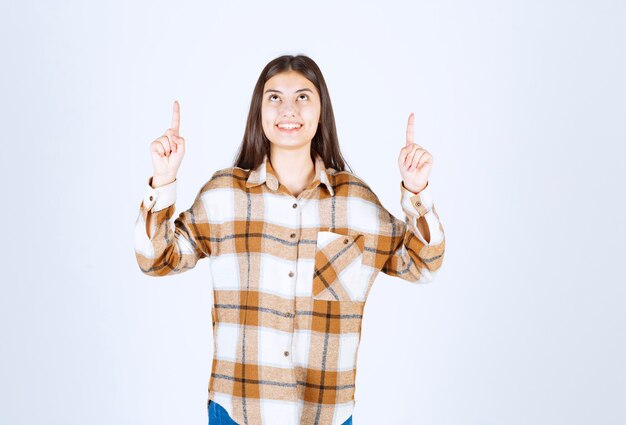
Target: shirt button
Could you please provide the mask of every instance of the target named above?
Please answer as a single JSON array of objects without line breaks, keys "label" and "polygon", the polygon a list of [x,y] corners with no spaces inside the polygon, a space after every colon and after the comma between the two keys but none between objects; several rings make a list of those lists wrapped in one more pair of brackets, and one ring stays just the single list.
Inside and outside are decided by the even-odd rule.
[{"label": "shirt button", "polygon": [[297,206],[297,203],[294,203],[292,206],[294,209],[297,208],[298,204]]},{"label": "shirt button", "polygon": [[349,242],[348,239],[344,239],[343,243],[344,241],[344,244],[347,244]]},{"label": "shirt button", "polygon": [[149,198],[150,202],[151,201],[153,200],[153,196],[151,195]]},{"label": "shirt button", "polygon": [[416,204],[417,206],[421,206],[422,205],[421,202],[417,202]]},{"label": "shirt button", "polygon": [[288,277],[293,277],[294,275],[293,271],[290,271],[288,275],[290,276]]},{"label": "shirt button", "polygon": [[284,356],[287,356],[285,357],[289,356],[289,351],[284,351]]},{"label": "shirt button", "polygon": [[295,233],[291,233],[290,237],[293,238],[297,235]]}]

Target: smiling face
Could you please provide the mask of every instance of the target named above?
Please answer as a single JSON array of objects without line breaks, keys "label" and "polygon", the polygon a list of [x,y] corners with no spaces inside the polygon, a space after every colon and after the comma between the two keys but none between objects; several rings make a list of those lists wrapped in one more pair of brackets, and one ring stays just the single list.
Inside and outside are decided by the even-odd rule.
[{"label": "smiling face", "polygon": [[289,71],[276,74],[264,83],[261,116],[263,130],[266,137],[274,145],[286,148],[296,148],[305,146],[310,143],[317,130],[321,112],[321,104],[319,94],[313,83],[296,71]]}]

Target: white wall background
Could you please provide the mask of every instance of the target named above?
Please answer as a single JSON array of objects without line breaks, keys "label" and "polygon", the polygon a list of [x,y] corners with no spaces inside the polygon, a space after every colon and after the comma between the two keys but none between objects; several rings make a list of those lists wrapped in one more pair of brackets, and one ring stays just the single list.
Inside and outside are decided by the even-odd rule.
[{"label": "white wall background", "polygon": [[136,264],[133,249],[133,226],[151,169],[149,144],[170,125],[172,100],[181,102],[181,134],[187,139],[187,154],[180,169],[177,211],[188,208],[202,183],[216,170],[230,165],[243,134],[252,88],[263,66],[278,55],[304,53],[316,60],[326,77],[336,114],[341,147],[354,171],[368,182],[388,209],[400,218],[397,159],[409,112],[416,113],[416,140],[436,157],[430,183],[447,235],[446,259],[436,282],[419,286],[380,274],[367,303],[358,363],[355,425],[404,423],[425,425],[626,424],[626,327],[625,230],[626,4],[622,1],[505,1],[333,2],[69,1],[2,1],[0,8],[0,120],[2,128],[2,278],[0,301],[0,424],[204,424],[212,350],[211,317],[212,289],[207,262],[182,275],[160,279],[143,276]]}]

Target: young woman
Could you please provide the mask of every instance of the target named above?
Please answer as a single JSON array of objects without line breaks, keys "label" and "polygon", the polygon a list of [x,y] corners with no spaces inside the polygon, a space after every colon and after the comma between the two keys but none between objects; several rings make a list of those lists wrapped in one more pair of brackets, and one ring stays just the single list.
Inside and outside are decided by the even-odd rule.
[{"label": "young woman", "polygon": [[216,171],[200,190],[192,206],[170,223],[175,211],[176,175],[185,152],[185,140],[180,134],[180,105],[175,101],[171,127],[150,145],[154,173],[147,185],[135,229],[135,251],[139,267],[147,275],[162,276],[184,272],[194,267],[200,258],[210,258],[214,303],[212,310],[214,349],[208,399],[209,424],[352,424],[357,358],[364,302],[379,271],[416,283],[431,282],[442,263],[445,249],[444,231],[432,201],[428,180],[433,162],[432,154],[413,141],[413,114],[409,114],[405,145],[399,149],[400,201],[406,219],[398,219],[386,210],[367,184],[347,169],[339,148],[329,93],[321,71],[312,59],[302,55],[277,57],[264,67],[254,89],[243,140],[233,166]]}]

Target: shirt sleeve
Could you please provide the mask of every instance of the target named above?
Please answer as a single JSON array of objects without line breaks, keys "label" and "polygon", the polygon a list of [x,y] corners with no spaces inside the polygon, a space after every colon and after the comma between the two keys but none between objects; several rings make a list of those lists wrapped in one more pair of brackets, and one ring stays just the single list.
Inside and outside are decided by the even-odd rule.
[{"label": "shirt sleeve", "polygon": [[171,219],[175,211],[176,188],[177,180],[166,185],[156,188],[151,187],[152,177],[149,177],[144,196],[139,208],[139,214],[135,223],[134,246],[137,263],[143,273],[152,276],[165,276],[171,274],[181,273],[195,267],[199,259],[210,256],[210,232],[208,218],[204,200],[204,186],[199,192],[190,208],[180,213],[172,225]]},{"label": "shirt sleeve", "polygon": [[[445,236],[442,224],[433,202],[429,183],[422,191],[416,194],[406,189],[401,181],[400,185],[401,197],[401,206],[405,216],[404,221],[397,218],[384,209],[386,226],[389,231],[390,249],[381,271],[391,276],[399,277],[410,282],[421,283],[431,282],[442,265],[445,251]],[[429,242],[420,232],[417,224],[419,217],[423,217],[427,224],[430,235]]]}]

